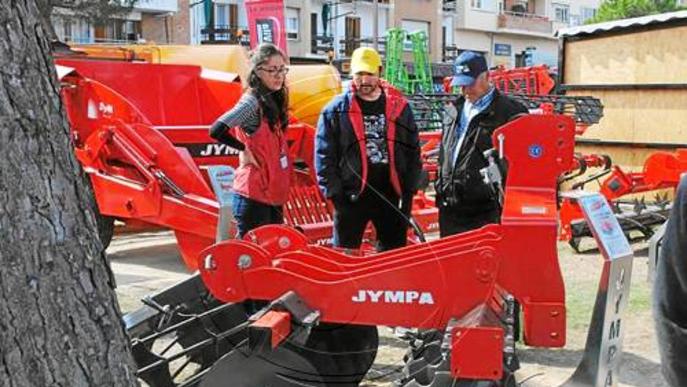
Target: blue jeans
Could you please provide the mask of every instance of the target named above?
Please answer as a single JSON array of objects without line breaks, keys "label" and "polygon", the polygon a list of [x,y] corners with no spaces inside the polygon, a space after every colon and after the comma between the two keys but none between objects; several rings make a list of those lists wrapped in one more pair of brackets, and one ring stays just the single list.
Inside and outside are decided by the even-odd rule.
[{"label": "blue jeans", "polygon": [[266,204],[253,200],[241,195],[234,193],[232,196],[232,208],[234,217],[237,222],[237,226],[238,238],[242,238],[249,231],[260,226],[268,224],[283,224],[283,210],[282,206],[274,206]]}]

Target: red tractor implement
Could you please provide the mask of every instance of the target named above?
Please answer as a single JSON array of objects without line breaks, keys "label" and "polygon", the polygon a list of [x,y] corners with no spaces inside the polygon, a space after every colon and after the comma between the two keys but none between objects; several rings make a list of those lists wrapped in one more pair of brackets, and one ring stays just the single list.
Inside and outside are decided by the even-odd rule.
[{"label": "red tractor implement", "polygon": [[[536,102],[539,114],[520,118],[496,130],[484,177],[502,197],[502,222],[474,231],[379,254],[363,249],[356,258],[321,245],[331,236],[331,209],[315,185],[312,173],[313,128],[293,121],[288,130],[290,151],[298,166],[285,212],[286,226],[266,226],[252,231],[242,240],[227,239],[230,220],[212,177],[217,165],[236,166],[236,155],[208,137],[208,125],[235,103],[242,87],[232,74],[208,71],[196,66],[62,60],[58,69],[63,86],[62,94],[72,129],[76,155],[89,175],[100,210],[100,225],[108,225],[114,219],[133,219],[173,229],[187,267],[200,271],[185,281],[144,299],[144,307],[124,317],[138,368],[138,377],[153,387],[202,386],[358,386],[374,360],[378,346],[377,325],[416,328],[400,386],[515,386],[515,343],[519,335],[518,303],[523,309],[523,341],[532,346],[561,347],[565,342],[565,295],[556,252],[559,179],[576,164],[573,153],[575,131],[601,117],[599,100],[555,98]],[[586,198],[574,197],[607,258],[598,307],[604,310],[614,294],[608,283],[623,283],[617,268],[628,256],[615,218],[606,216],[608,205],[596,195],[585,207]],[[437,230],[436,207],[423,193],[414,198],[415,226],[424,231]],[[422,134],[424,162],[431,179],[438,139],[436,134]],[[602,323],[622,314],[622,302],[612,317],[596,311],[590,337],[609,330]],[[601,349],[591,346],[587,366],[602,358],[612,361]],[[593,375],[614,365],[604,364],[580,375]],[[611,340],[617,352],[622,334],[601,340]],[[503,163],[509,165],[508,181],[500,178]],[[454,96],[432,96],[437,103]],[[541,281],[528,280],[534,272]],[[614,235],[613,244],[603,240]]]},{"label": "red tractor implement", "polygon": [[489,77],[498,89],[508,94],[545,95],[549,94],[554,90],[555,86],[554,74],[548,66],[544,65],[527,67],[518,67],[507,70],[504,66],[500,66],[489,72]]},{"label": "red tractor implement", "polygon": [[[235,153],[212,140],[208,134],[209,123],[235,103],[242,92],[241,84],[233,80],[230,74],[214,73],[207,74],[197,66],[94,62],[86,61],[59,61],[79,70],[64,69],[62,94],[72,129],[76,154],[90,178],[100,211],[100,221],[104,230],[111,229],[114,219],[131,219],[172,229],[175,233],[184,260],[190,269],[195,269],[195,255],[215,240],[218,205],[208,183],[206,166],[215,164],[236,165],[238,161]],[[292,157],[304,165],[311,165],[313,130],[307,125],[295,123],[289,126],[288,136]],[[307,192],[307,186],[312,186],[312,177],[306,168],[293,175],[294,189],[290,196],[295,199]],[[113,87],[83,76],[82,71],[104,79]],[[299,221],[290,207],[286,212],[296,226],[305,222]],[[322,199],[309,206],[327,206]],[[317,228],[309,227],[316,234]]]},{"label": "red tractor implement", "polygon": [[[99,208],[99,225],[104,244],[109,243],[115,219],[148,223],[173,230],[186,265],[194,271],[198,252],[213,243],[216,233],[218,205],[208,182],[207,167],[213,165],[237,166],[237,153],[210,138],[208,132],[209,125],[236,102],[242,93],[241,85],[233,74],[205,70],[196,66],[77,60],[59,60],[63,98],[72,130],[77,157],[89,174]],[[302,230],[313,242],[328,243],[332,229],[331,207],[321,195],[315,183],[313,164],[314,129],[308,125],[294,121],[289,124],[287,133],[290,152],[297,168],[292,177],[292,189],[285,207],[285,219],[288,224]],[[418,233],[436,231],[436,209],[423,196],[416,198]]]},{"label": "red tractor implement", "polygon": [[[647,158],[641,172],[626,172],[618,166],[612,166],[609,157],[590,155],[580,158],[577,164],[577,172],[573,174],[572,178],[582,175],[589,167],[601,167],[601,171],[574,183],[572,189],[580,189],[592,181],[597,181],[606,176],[600,183],[599,192],[611,202],[621,226],[628,234],[635,230],[640,233],[639,239],[649,239],[654,233],[654,228],[664,223],[667,219],[671,206],[667,196],[662,197],[657,194],[652,204],[643,199],[624,200],[625,195],[634,195],[667,189],[676,189],[681,175],[687,171],[687,149],[679,149],[674,152],[655,152]],[[581,238],[593,236],[579,206],[574,201],[563,198],[561,205],[561,225],[560,240],[568,241],[575,250],[579,250]]]},{"label": "red tractor implement", "polygon": [[[140,375],[151,386],[358,386],[376,356],[378,341],[376,325],[397,326],[420,329],[412,338],[404,375],[395,385],[404,387],[493,386],[517,386],[513,373],[518,366],[515,348],[519,329],[516,301],[523,309],[522,333],[525,344],[542,347],[561,347],[565,345],[566,327],[564,288],[557,257],[558,179],[573,166],[574,121],[565,115],[524,116],[498,129],[493,136],[494,149],[487,155],[491,164],[482,173],[502,196],[503,209],[502,222],[461,234],[378,254],[353,257],[331,249],[310,244],[307,237],[289,226],[264,226],[249,233],[243,240],[222,240],[197,255],[199,275],[144,300],[147,306],[126,318],[127,327],[137,338],[133,344]],[[632,253],[605,200],[598,195],[578,196],[607,259],[584,363],[569,385],[601,385],[589,380],[616,370],[619,357],[608,358],[605,345],[613,345],[614,355],[620,352],[620,325],[611,327],[613,335],[601,338],[609,323],[621,318],[628,298],[622,293],[616,308],[607,309],[620,291],[628,292]],[[172,335],[180,348],[172,352],[159,344]],[[510,166],[505,186],[498,172],[503,161]],[[182,372],[190,362],[196,365],[195,372]],[[535,272],[539,281],[530,280]]]},{"label": "red tractor implement", "polygon": [[[555,86],[555,81],[552,76],[552,73],[549,67],[545,65],[537,65],[539,66],[521,67],[506,69],[503,65],[489,71],[489,78],[496,88],[505,93],[510,94],[543,95],[551,93]],[[450,93],[453,89],[451,85],[452,77],[446,77],[443,81],[443,87],[445,92]]]}]

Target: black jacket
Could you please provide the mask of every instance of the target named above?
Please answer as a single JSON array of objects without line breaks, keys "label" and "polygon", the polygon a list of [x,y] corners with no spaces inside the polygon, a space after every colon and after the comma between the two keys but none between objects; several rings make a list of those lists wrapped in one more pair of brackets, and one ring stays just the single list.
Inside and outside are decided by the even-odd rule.
[{"label": "black jacket", "polygon": [[[335,98],[323,109],[318,124],[315,146],[315,162],[318,184],[325,197],[336,200],[343,198],[350,200],[356,200],[366,186],[367,155],[364,151],[365,137],[360,108],[355,99],[353,90],[349,90]],[[402,95],[390,85],[383,83],[386,101],[386,114],[388,122],[387,135],[390,155],[390,184],[398,196],[407,197],[414,194],[417,189],[422,166],[420,155],[419,135],[410,106]]]},{"label": "black jacket", "polygon": [[449,129],[443,131],[439,157],[440,166],[436,185],[437,203],[440,208],[449,208],[458,210],[463,215],[477,214],[492,211],[498,206],[495,196],[491,188],[484,183],[480,170],[488,165],[483,153],[493,147],[492,136],[494,130],[521,114],[529,113],[526,107],[495,90],[495,94],[491,104],[483,111],[474,117],[469,124],[455,166],[453,162],[454,150],[458,141],[456,134],[456,127],[459,123],[465,99],[461,96],[456,102],[456,106],[458,113],[455,125]]},{"label": "black jacket", "polygon": [[687,386],[687,214],[687,176],[683,176],[677,191],[669,219],[666,227],[660,254],[656,267],[656,276],[654,286],[654,313],[663,374],[670,385],[676,387]]}]

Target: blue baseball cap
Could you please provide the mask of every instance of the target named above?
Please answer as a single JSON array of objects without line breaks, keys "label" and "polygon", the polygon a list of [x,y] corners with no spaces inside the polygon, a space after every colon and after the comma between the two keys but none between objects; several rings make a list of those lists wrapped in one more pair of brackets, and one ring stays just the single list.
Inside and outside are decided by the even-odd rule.
[{"label": "blue baseball cap", "polygon": [[468,86],[473,84],[479,75],[488,70],[487,62],[483,55],[477,53],[472,51],[465,51],[457,57],[454,63],[454,76],[451,85],[454,86]]}]

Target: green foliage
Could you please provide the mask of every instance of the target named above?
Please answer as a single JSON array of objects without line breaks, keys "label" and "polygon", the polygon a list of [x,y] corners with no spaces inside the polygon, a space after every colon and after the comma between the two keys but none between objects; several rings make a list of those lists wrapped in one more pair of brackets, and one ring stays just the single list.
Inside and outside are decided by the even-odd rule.
[{"label": "green foliage", "polygon": [[585,23],[589,24],[636,17],[654,14],[677,11],[683,8],[679,5],[676,0],[604,0],[594,18],[590,19]]}]

